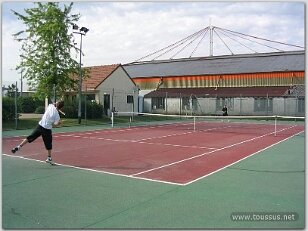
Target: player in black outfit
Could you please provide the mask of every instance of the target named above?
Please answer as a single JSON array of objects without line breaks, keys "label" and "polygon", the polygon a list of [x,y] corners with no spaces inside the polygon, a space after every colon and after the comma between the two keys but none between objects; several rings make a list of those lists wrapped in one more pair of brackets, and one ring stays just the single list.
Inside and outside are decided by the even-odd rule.
[{"label": "player in black outfit", "polygon": [[223,114],[223,116],[228,116],[228,110],[226,105],[225,104],[222,110]]}]

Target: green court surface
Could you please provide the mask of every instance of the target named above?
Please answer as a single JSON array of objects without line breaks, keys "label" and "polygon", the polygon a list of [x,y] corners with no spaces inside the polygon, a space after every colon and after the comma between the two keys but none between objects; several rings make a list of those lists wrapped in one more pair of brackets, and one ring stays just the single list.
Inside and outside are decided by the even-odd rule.
[{"label": "green court surface", "polygon": [[[216,173],[185,186],[180,186],[136,179],[90,171],[60,166],[51,166],[45,163],[3,155],[2,160],[2,229],[9,229],[145,229],[200,229],[257,228],[297,229],[305,227],[305,141],[304,134],[300,134],[224,169]],[[232,220],[232,213],[272,213],[282,212],[295,213],[299,216],[294,220],[282,221],[260,221],[260,215],[257,220],[239,221]],[[18,135],[24,134],[20,130]]]}]

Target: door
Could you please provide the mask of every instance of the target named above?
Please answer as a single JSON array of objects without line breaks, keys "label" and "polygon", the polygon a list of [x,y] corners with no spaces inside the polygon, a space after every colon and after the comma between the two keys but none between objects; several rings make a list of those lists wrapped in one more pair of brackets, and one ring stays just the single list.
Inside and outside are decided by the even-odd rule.
[{"label": "door", "polygon": [[108,111],[110,111],[110,94],[104,94],[104,114],[107,115],[108,115]]}]

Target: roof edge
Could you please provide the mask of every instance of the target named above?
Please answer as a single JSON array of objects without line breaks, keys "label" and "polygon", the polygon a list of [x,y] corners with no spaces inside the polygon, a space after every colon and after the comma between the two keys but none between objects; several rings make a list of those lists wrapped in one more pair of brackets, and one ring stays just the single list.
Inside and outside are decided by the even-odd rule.
[{"label": "roof edge", "polygon": [[193,61],[207,60],[220,59],[240,58],[261,57],[275,56],[290,55],[297,55],[301,54],[305,55],[305,50],[297,50],[293,51],[275,52],[266,53],[262,53],[244,54],[229,55],[213,56],[200,57],[186,58],[175,59],[161,60],[157,60],[138,62],[133,62],[121,65],[124,66],[130,66],[135,65],[150,64],[169,63],[174,62]]}]

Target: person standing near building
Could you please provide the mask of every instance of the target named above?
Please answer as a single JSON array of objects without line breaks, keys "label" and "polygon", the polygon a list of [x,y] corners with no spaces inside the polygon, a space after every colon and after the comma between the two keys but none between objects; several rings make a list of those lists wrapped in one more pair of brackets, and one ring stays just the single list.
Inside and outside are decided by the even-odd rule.
[{"label": "person standing near building", "polygon": [[224,105],[223,109],[222,107],[223,116],[228,116],[228,110],[226,105]]},{"label": "person standing near building", "polygon": [[64,101],[60,101],[54,104],[49,104],[42,118],[39,122],[37,126],[29,136],[25,139],[17,146],[12,149],[12,153],[14,153],[19,150],[26,144],[29,143],[33,142],[35,140],[40,136],[42,136],[46,150],[47,150],[48,154],[46,161],[47,163],[54,164],[52,160],[51,154],[52,146],[52,129],[53,125],[56,126],[62,124],[62,120],[60,118],[59,112],[64,113],[60,110],[64,107]]}]

